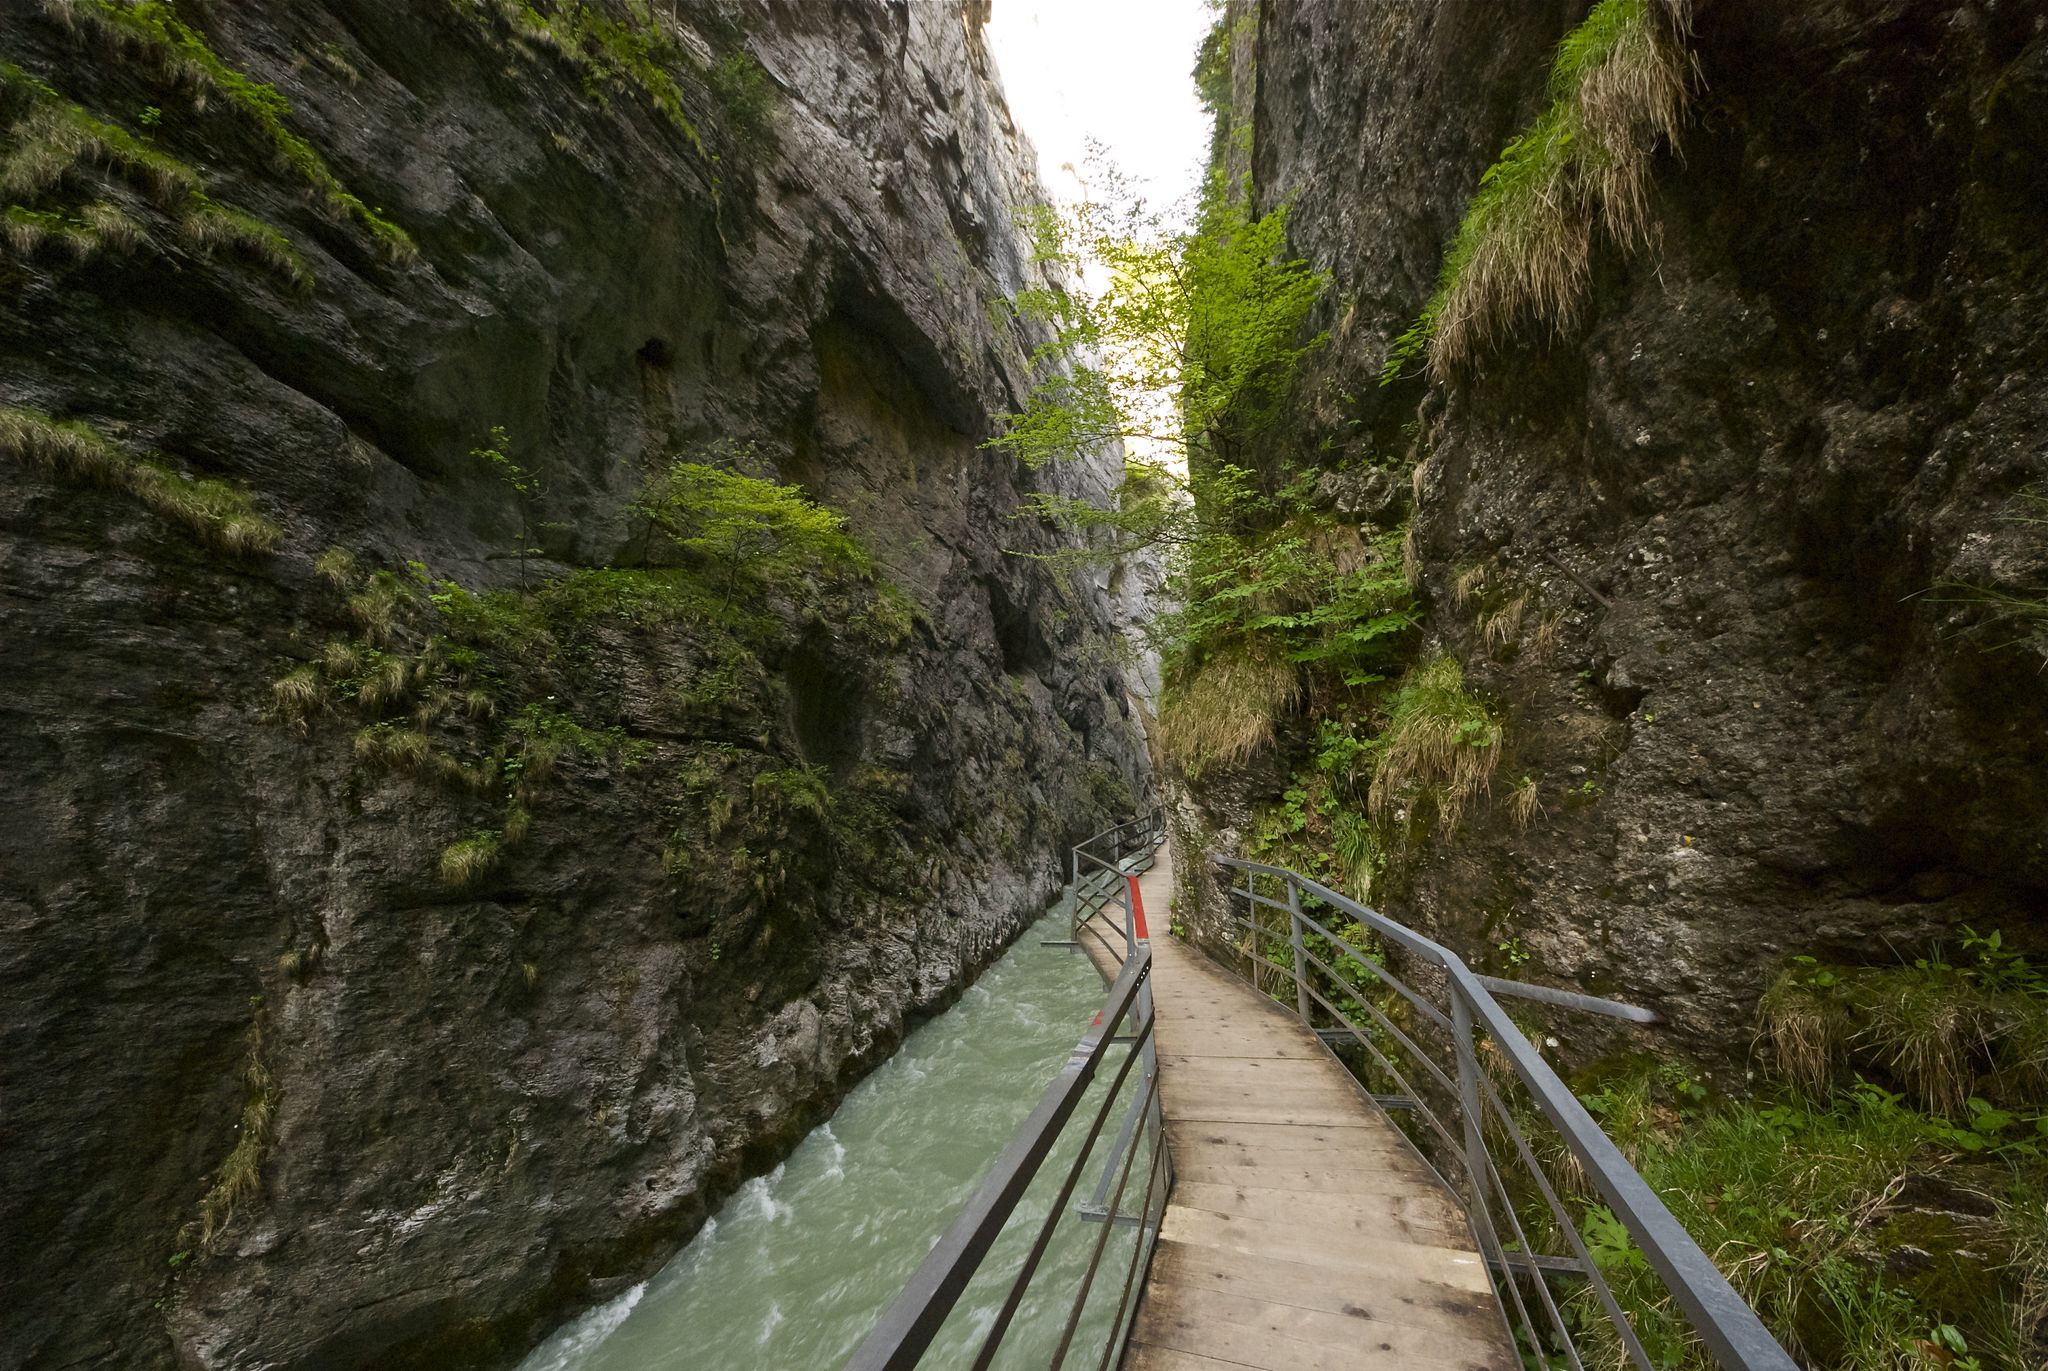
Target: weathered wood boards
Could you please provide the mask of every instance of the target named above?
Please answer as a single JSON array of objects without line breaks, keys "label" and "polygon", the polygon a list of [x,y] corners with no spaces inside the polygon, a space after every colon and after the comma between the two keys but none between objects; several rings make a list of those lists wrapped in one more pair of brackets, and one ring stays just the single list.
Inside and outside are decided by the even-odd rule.
[{"label": "weathered wood boards", "polygon": [[[1172,887],[1167,852],[1140,883],[1155,932],[1153,986],[1162,1105],[1175,1179],[1124,1364],[1126,1371],[1394,1371],[1515,1371],[1520,1365],[1461,1208],[1344,1068],[1292,1015],[1163,932]],[[1083,935],[1083,946],[1105,968],[1121,953],[1121,938]],[[1099,921],[1106,936],[1121,917],[1113,908]]]}]

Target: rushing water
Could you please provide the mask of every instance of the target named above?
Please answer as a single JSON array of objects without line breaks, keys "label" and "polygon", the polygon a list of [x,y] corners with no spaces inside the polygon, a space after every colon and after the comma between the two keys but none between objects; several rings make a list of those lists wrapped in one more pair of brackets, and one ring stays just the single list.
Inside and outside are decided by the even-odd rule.
[{"label": "rushing water", "polygon": [[[520,1371],[759,1371],[763,1368],[834,1368],[854,1348],[951,1221],[1103,1004],[1104,986],[1085,958],[1073,949],[1041,946],[1041,938],[1065,937],[1066,918],[1055,913],[1027,932],[949,1011],[920,1028],[770,1175],[747,1182],[683,1251],[648,1281],[558,1330],[527,1359]],[[1047,1208],[1104,1086],[1099,1081],[924,1362],[933,1368],[967,1366]],[[1045,1367],[1063,1328],[1070,1299],[1102,1228],[1068,1212],[996,1365]],[[1134,1229],[1115,1227],[1069,1366],[1095,1367],[1121,1287]],[[1122,1113],[1118,1105],[1074,1199],[1087,1198]],[[1144,1175],[1134,1174],[1125,1212],[1134,1211]]]}]

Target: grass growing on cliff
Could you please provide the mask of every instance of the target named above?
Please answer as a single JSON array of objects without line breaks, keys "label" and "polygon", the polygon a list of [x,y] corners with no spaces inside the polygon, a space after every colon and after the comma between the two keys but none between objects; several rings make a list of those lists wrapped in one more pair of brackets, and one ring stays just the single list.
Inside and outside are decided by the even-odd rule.
[{"label": "grass growing on cliff", "polygon": [[686,113],[683,92],[673,73],[686,67],[686,51],[660,20],[650,0],[624,0],[625,19],[616,18],[597,5],[580,0],[450,0],[456,10],[472,20],[493,16],[522,38],[558,52],[583,70],[586,93],[599,102],[606,101],[610,87],[626,84],[638,89],[660,114],[679,130],[697,153],[709,156],[696,126]]},{"label": "grass growing on cliff", "polygon": [[1456,830],[1466,807],[1488,788],[1500,754],[1503,729],[1488,706],[1465,688],[1462,669],[1455,658],[1446,653],[1421,661],[1408,672],[1386,706],[1387,723],[1381,738],[1382,750],[1372,783],[1371,811],[1383,823],[1394,823],[1398,811],[1406,808],[1412,821],[1426,805],[1444,833]]},{"label": "grass growing on cliff", "polygon": [[247,492],[222,480],[185,475],[157,461],[139,461],[90,426],[78,421],[60,421],[38,411],[17,407],[0,407],[0,453],[54,477],[127,493],[161,515],[186,528],[212,548],[235,556],[273,551],[282,541],[282,530],[257,513]]},{"label": "grass growing on cliff", "polygon": [[44,0],[45,9],[62,22],[94,31],[118,52],[139,54],[152,62],[166,79],[217,95],[261,131],[282,161],[312,188],[323,204],[339,218],[359,222],[394,260],[416,258],[417,247],[402,229],[347,188],[309,141],[290,128],[291,104],[274,87],[252,79],[220,58],[201,32],[186,22],[170,0]]},{"label": "grass growing on cliff", "polygon": [[[727,444],[672,463],[647,481],[630,509],[642,528],[628,549],[635,565],[562,569],[532,585],[476,592],[415,563],[372,569],[345,549],[329,548],[314,567],[353,634],[329,641],[313,661],[292,664],[272,683],[278,718],[303,732],[327,714],[355,721],[354,754],[363,766],[443,791],[467,835],[441,849],[438,874],[449,890],[474,889],[518,850],[560,779],[658,769],[708,733],[717,767],[689,767],[671,804],[699,822],[678,828],[662,859],[672,874],[741,882],[758,897],[778,889],[791,865],[822,842],[857,850],[888,868],[903,848],[884,809],[893,799],[863,782],[837,783],[801,755],[795,703],[768,668],[808,633],[829,637],[838,652],[880,657],[898,650],[913,627],[905,602],[874,578],[873,560],[839,516],[793,488],[729,468],[756,459],[751,449]],[[676,680],[628,696],[611,666],[634,659],[628,641],[657,630]],[[522,539],[544,513],[545,486],[512,460],[509,434],[492,431],[490,462],[532,505]],[[652,737],[628,732],[626,719],[656,719]]]},{"label": "grass growing on cliff", "polygon": [[215,1181],[200,1203],[201,1243],[210,1244],[232,1217],[238,1207],[261,1191],[262,1162],[269,1148],[279,1091],[265,1060],[267,1011],[260,998],[254,1001],[254,1016],[248,1033],[247,1048],[240,1077],[245,1093],[234,1145],[217,1170]]},{"label": "grass growing on cliff", "polygon": [[[1797,956],[1780,973],[1758,1006],[1760,1033],[1781,1072],[1809,1091],[1831,1088],[1858,1071],[1878,1076],[1912,1095],[1924,1109],[1972,1129],[1997,1103],[2017,1108],[2032,1100],[2048,1111],[2048,976],[2005,947],[2001,932],[1981,936],[1966,928],[1954,962],[1943,949],[1895,966],[1841,966]],[[1958,1146],[1970,1147],[1971,1136],[1958,1133]]]},{"label": "grass growing on cliff", "polygon": [[1690,0],[1600,0],[1558,47],[1550,78],[1551,104],[1487,171],[1447,249],[1433,293],[1414,324],[1395,341],[1381,376],[1388,383],[1425,354],[1431,374],[1443,381],[1525,317],[1544,319],[1561,331],[1575,319],[1588,281],[1594,235],[1600,229],[1625,250],[1648,243],[1650,169],[1658,145],[1676,146],[1696,71],[1688,50]]},{"label": "grass growing on cliff", "polygon": [[120,205],[102,197],[80,201],[78,186],[112,173],[131,184],[174,223],[179,239],[202,256],[229,249],[267,270],[303,295],[313,289],[313,273],[288,238],[278,229],[210,197],[198,172],[148,141],[62,97],[51,86],[10,65],[0,63],[0,91],[8,105],[21,104],[25,111],[7,131],[12,148],[0,165],[0,200],[5,200],[5,241],[18,257],[26,258],[55,245],[80,262],[105,252],[127,255],[154,241],[149,228]]}]

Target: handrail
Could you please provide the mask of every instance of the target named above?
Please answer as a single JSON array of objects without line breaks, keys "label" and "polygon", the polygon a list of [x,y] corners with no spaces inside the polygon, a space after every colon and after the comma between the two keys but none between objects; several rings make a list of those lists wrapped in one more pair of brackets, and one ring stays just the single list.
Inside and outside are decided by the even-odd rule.
[{"label": "handrail", "polygon": [[[1279,931],[1256,922],[1262,906],[1287,915],[1299,1016],[1312,1028],[1310,999],[1343,1025],[1375,1059],[1454,1154],[1460,1150],[1451,1130],[1376,1042],[1319,993],[1307,972],[1310,962],[1354,996],[1398,1046],[1454,1090],[1471,1218],[1483,1252],[1503,1283],[1503,1306],[1513,1303],[1533,1349],[1551,1341],[1530,1314],[1515,1275],[1562,1267],[1589,1281],[1633,1362],[1649,1371],[1650,1361],[1490,1078],[1478,1066],[1473,1026],[1481,1028],[1621,1222],[1712,1355],[1729,1371],[1793,1371],[1794,1363],[1747,1304],[1499,1005],[1495,991],[1647,1023],[1657,1021],[1651,1012],[1597,997],[1480,976],[1444,946],[1321,884],[1283,868],[1212,853],[1215,864],[1247,873],[1244,887],[1230,885],[1231,894],[1245,897],[1253,919],[1229,918],[1259,936],[1278,937]],[[1304,928],[1321,933],[1377,978],[1413,1002],[1440,1028],[1448,1021],[1456,1065],[1454,1074],[1433,1062],[1353,984],[1305,949]],[[1447,1015],[1386,969],[1352,949],[1300,910],[1304,896],[1339,910],[1443,974],[1449,1002]],[[1531,1174],[1576,1259],[1545,1259],[1532,1251],[1503,1174],[1485,1148],[1488,1123],[1512,1136],[1517,1158]],[[1572,1367],[1582,1366],[1576,1347],[1542,1276],[1533,1279],[1533,1294]],[[1284,885],[1286,901],[1260,895],[1253,887],[1258,876]],[[1515,1246],[1510,1248],[1494,1224],[1497,1213]],[[1289,967],[1259,958],[1259,964],[1287,973]]]},{"label": "handrail", "polygon": [[[1089,1127],[971,1365],[978,1371],[990,1365],[1009,1330],[1126,1082],[1141,1063],[1143,1068],[1095,1198],[1100,1206],[1112,1167],[1119,1172],[1105,1206],[1081,1214],[1101,1221],[1076,1295],[1070,1300],[1051,1367],[1062,1365],[1076,1337],[1115,1222],[1124,1216],[1124,1199],[1142,1150],[1145,1155],[1142,1196],[1134,1207],[1139,1241],[1134,1242],[1099,1367],[1109,1366],[1124,1334],[1136,1276],[1148,1261],[1171,1172],[1158,1119],[1156,1057],[1152,1046],[1151,953],[1147,941],[1131,938],[1102,1008],[954,1221],[843,1366],[843,1371],[908,1371],[919,1366],[1071,1121],[1087,1116]],[[1126,830],[1159,833],[1157,811],[1077,843],[1073,856],[1077,900],[1081,866],[1101,860],[1082,849]],[[1080,1104],[1117,1046],[1129,1048],[1091,1115],[1081,1113]],[[1120,873],[1128,856],[1118,835],[1111,860]],[[1138,1131],[1148,1120],[1150,1127],[1141,1148]],[[1130,897],[1126,887],[1127,928]]]}]

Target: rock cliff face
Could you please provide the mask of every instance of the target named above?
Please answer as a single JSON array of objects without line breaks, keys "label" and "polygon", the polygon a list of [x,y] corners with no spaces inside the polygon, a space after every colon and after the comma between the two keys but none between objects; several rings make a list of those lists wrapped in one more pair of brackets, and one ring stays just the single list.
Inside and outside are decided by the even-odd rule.
[{"label": "rock cliff face", "polygon": [[[10,1366],[398,1367],[503,1364],[558,1315],[647,1270],[1001,947],[1055,890],[1060,845],[1113,819],[1148,782],[1114,654],[1108,589],[1007,553],[1053,547],[1053,529],[1011,517],[1035,480],[1105,492],[1110,469],[1032,476],[977,448],[1027,385],[1030,337],[990,306],[1034,278],[1010,216],[1037,193],[967,5],[891,2],[198,5],[0,1],[6,242],[0,273],[0,1185],[0,1362]],[[656,557],[632,501],[675,458],[790,484],[844,515],[875,566],[734,591],[678,552]]]},{"label": "rock cliff face", "polygon": [[[1485,963],[1511,938],[1534,959],[1518,973],[1657,1005],[1694,1047],[1731,1060],[1748,1041],[1757,994],[1787,953],[1885,959],[1970,924],[2038,938],[2048,871],[2048,705],[2039,617],[2000,612],[1996,595],[2043,600],[2048,544],[2024,494],[2048,477],[2048,281],[2041,158],[2048,153],[2048,22],[2035,5],[1818,0],[1697,4],[1691,40],[1700,75],[1681,149],[1657,157],[1647,252],[1597,245],[1583,317],[1556,332],[1537,322],[1486,352],[1451,385],[1375,382],[1392,343],[1427,299],[1445,244],[1490,162],[1544,108],[1551,50],[1588,6],[1245,1],[1231,12],[1257,59],[1238,63],[1237,110],[1253,124],[1250,166],[1259,208],[1288,201],[1294,247],[1332,275],[1321,319],[1331,341],[1299,391],[1293,449],[1329,464],[1416,465],[1413,518],[1428,636],[1463,660],[1468,684],[1504,707],[1507,734],[1489,808],[1431,845],[1383,902]],[[1196,791],[1210,826],[1237,829],[1266,783],[1245,773]],[[1499,802],[1526,775],[1542,811],[1522,829]]]}]

